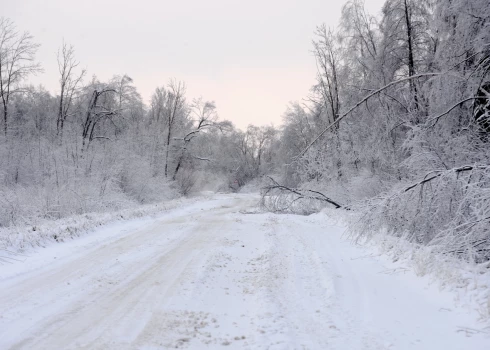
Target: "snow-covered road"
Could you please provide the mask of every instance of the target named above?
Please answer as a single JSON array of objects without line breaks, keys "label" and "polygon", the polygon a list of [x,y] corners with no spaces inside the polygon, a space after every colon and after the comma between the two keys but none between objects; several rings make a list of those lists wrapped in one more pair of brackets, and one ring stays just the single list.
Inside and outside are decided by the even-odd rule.
[{"label": "snow-covered road", "polygon": [[477,328],[476,315],[455,307],[449,293],[439,291],[408,271],[394,270],[386,263],[341,238],[344,228],[333,224],[324,215],[302,216],[253,213],[258,197],[252,195],[217,195],[170,211],[157,217],[112,224],[79,239],[43,249],[19,262],[0,266],[0,349],[156,349],[175,348],[198,349],[400,349],[490,349],[490,338],[486,334],[472,331]]}]

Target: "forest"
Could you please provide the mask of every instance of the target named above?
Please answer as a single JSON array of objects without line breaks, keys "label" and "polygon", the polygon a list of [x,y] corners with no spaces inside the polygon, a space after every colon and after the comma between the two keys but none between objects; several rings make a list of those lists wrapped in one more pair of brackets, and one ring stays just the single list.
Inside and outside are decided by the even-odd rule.
[{"label": "forest", "polygon": [[56,93],[29,84],[29,78],[43,70],[35,58],[39,44],[33,35],[7,18],[0,18],[0,95],[1,99],[0,168],[0,229],[37,223],[91,212],[108,212],[166,200],[204,190],[221,191],[261,190],[263,209],[277,212],[309,214],[327,207],[350,212],[357,218],[352,230],[357,238],[368,238],[380,230],[395,238],[431,248],[434,253],[445,254],[478,263],[490,263],[490,8],[487,0],[387,0],[378,16],[367,13],[361,0],[350,0],[343,8],[339,26],[333,29],[321,24],[312,35],[312,62],[317,68],[316,82],[307,95],[286,106],[280,127],[251,125],[244,131],[218,116],[219,102],[188,98],[184,81],[168,79],[155,89],[149,103],[144,102],[130,74],[116,74],[107,82],[88,76],[76,56],[76,49],[67,42],[62,43],[53,58],[58,64],[59,87]]}]

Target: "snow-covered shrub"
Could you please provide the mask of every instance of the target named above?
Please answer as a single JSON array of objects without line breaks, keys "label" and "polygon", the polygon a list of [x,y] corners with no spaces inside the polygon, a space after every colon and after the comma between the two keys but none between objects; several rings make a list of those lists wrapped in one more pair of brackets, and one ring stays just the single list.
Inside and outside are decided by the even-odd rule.
[{"label": "snow-covered shrub", "polygon": [[189,199],[180,198],[174,200],[152,204],[141,205],[137,207],[102,213],[86,213],[79,215],[74,215],[57,220],[43,219],[38,219],[35,225],[33,222],[24,223],[20,223],[14,226],[4,227],[0,227],[0,261],[1,263],[3,254],[2,249],[15,253],[26,251],[34,247],[43,246],[50,242],[62,242],[77,237],[102,225],[120,220],[125,220],[159,214],[163,212],[180,206],[184,202],[195,201],[199,198]]},{"label": "snow-covered shrub", "polygon": [[189,194],[193,191],[197,181],[197,175],[194,171],[193,169],[183,169],[177,174],[176,179],[176,183],[177,189],[180,194],[185,196]]},{"label": "snow-covered shrub", "polygon": [[453,169],[429,173],[417,183],[400,185],[395,189],[380,196],[361,202],[354,207],[362,213],[360,224],[352,226],[358,235],[367,236],[371,235],[383,229],[388,234],[416,244],[433,247],[433,251],[443,254],[455,255],[470,261],[481,262],[490,260],[490,167],[476,165],[460,167]]}]

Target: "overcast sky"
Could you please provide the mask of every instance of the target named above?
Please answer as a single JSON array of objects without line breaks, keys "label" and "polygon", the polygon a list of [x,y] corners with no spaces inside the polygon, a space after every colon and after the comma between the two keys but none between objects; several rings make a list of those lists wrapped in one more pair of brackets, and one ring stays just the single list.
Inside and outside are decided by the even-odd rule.
[{"label": "overcast sky", "polygon": [[[332,26],[337,26],[343,1],[321,0],[141,0],[133,1],[113,0],[0,0],[1,15],[12,19],[20,30],[28,30],[41,45],[37,56],[45,72],[30,80],[36,84],[41,83],[55,94],[58,83],[56,53],[63,39],[75,47],[77,58],[90,76],[95,75],[101,80],[106,80],[117,74],[128,74],[134,81],[145,101],[148,101],[155,87],[167,84],[171,77],[187,83],[188,98],[199,97],[216,101],[221,118],[230,120],[243,129],[249,124],[263,125],[272,123],[278,125],[289,101],[298,100],[305,96],[314,81],[315,65],[311,52],[311,40],[316,26],[322,23]],[[384,0],[365,0],[368,11],[377,15]]]}]

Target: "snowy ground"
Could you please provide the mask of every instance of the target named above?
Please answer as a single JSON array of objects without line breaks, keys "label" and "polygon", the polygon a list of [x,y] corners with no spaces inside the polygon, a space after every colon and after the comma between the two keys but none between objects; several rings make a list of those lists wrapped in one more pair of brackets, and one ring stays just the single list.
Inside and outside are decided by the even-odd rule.
[{"label": "snowy ground", "polygon": [[374,257],[364,248],[355,247],[340,237],[344,228],[333,224],[323,215],[304,216],[256,214],[254,208],[258,198],[253,195],[219,195],[167,212],[158,217],[114,223],[81,238],[62,244],[56,244],[25,257],[25,261],[0,265],[0,349],[151,349],[174,348],[197,349],[444,349],[490,349],[490,337],[477,321],[478,313],[455,307],[451,293],[441,291],[404,269],[395,269],[385,260]]}]

